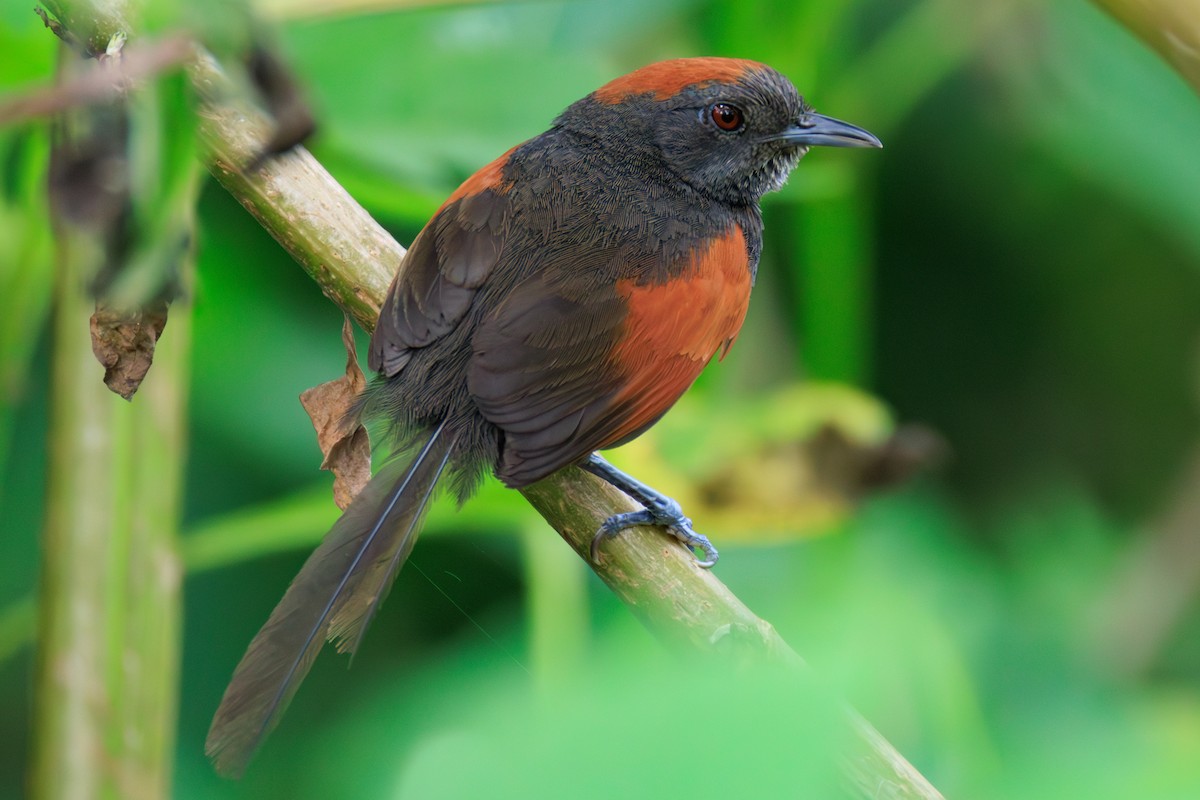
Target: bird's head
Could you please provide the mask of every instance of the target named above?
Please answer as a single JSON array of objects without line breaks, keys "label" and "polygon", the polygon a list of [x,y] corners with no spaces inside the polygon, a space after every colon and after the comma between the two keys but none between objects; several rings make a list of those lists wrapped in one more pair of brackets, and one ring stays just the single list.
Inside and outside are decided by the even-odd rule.
[{"label": "bird's head", "polygon": [[882,147],[875,135],[853,125],[815,113],[787,78],[768,66],[753,61],[723,58],[684,58],[654,63],[610,82],[565,111],[556,124],[618,147],[656,151],[673,174],[699,191],[724,203],[754,204],[763,194],[780,188],[803,155],[813,146]]}]

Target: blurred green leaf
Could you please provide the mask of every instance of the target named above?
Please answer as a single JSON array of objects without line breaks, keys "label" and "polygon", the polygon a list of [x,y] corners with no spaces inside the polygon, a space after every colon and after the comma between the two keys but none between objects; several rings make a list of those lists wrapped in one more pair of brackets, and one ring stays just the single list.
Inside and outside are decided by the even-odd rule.
[{"label": "blurred green leaf", "polygon": [[1200,131],[1200,99],[1110,18],[1090,6],[1077,7],[1054,3],[1046,11],[1046,30],[1041,45],[1031,50],[1029,41],[1012,37],[1002,39],[1006,68],[1014,77],[1014,109],[1006,113],[1006,123],[1026,130],[1036,145],[1045,148],[1092,185],[1123,199],[1190,249],[1196,262],[1200,264],[1200,162],[1194,157],[1196,137]]},{"label": "blurred green leaf", "polygon": [[180,289],[179,269],[183,258],[191,251],[195,209],[200,185],[194,101],[186,73],[178,71],[146,84],[131,100],[130,171],[132,208],[136,235],[133,251],[107,291],[108,298],[117,308],[139,308],[164,295],[171,299]]},{"label": "blurred green leaf", "polygon": [[[355,792],[404,798],[505,797],[628,797],[843,796],[835,768],[841,708],[818,687],[804,685],[791,676],[771,672],[731,674],[705,665],[643,660],[618,650],[599,657],[577,677],[588,689],[537,693],[492,651],[461,650],[433,672],[414,675],[410,686],[376,686],[383,693],[374,709],[362,705],[336,725],[326,742],[328,759],[309,760],[305,778],[322,791],[335,791],[347,772],[332,765],[361,763],[365,754],[359,750],[363,728],[372,730],[371,757],[389,765],[376,779],[355,781]],[[378,713],[387,707],[409,709],[411,714]]]},{"label": "blurred green leaf", "polygon": [[1196,91],[1200,93],[1200,14],[1194,4],[1182,0],[1097,0],[1097,4],[1107,10],[1150,45],[1190,83]]},{"label": "blurred green leaf", "polygon": [[[29,372],[40,331],[46,323],[52,288],[51,231],[45,210],[47,206],[45,187],[42,181],[48,161],[48,142],[44,132],[32,130],[0,130],[0,164],[4,165],[0,177],[0,393],[7,399],[0,407],[0,471],[9,457],[17,406],[28,397],[31,388]],[[0,483],[0,498],[4,488]]]}]

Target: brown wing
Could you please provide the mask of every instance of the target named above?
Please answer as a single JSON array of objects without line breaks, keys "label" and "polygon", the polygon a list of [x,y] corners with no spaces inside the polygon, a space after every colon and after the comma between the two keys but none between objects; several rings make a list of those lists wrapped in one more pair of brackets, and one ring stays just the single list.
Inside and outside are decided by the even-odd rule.
[{"label": "brown wing", "polygon": [[427,345],[450,332],[466,314],[480,286],[484,283],[501,256],[503,239],[502,231],[509,212],[503,168],[511,154],[512,149],[465,181],[447,201],[416,238],[406,255],[384,301],[368,353],[369,367],[387,377],[395,376],[407,363],[413,350]]},{"label": "brown wing", "polygon": [[[714,354],[729,347],[741,326],[747,308],[751,282],[746,243],[736,225],[724,235],[687,254],[684,267],[675,279],[658,284],[619,279],[602,282],[561,276],[549,269],[521,283],[475,330],[467,386],[484,417],[505,431],[505,439],[497,474],[509,486],[524,486],[594,452],[635,438],[665,413],[691,384]],[[572,266],[571,276],[647,274],[635,265],[604,263],[619,255],[603,251],[585,254]]]}]

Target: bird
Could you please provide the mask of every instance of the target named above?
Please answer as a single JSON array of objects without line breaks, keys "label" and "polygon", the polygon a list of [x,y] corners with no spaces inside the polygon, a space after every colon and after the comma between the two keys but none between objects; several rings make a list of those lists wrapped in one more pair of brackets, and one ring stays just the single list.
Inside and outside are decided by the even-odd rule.
[{"label": "bird", "polygon": [[713,357],[724,358],[744,321],[762,247],[761,196],[780,187],[812,146],[881,147],[879,139],[860,127],[816,113],[781,72],[753,60],[697,56],[656,62],[612,80],[566,108],[547,131],[514,147],[472,175],[450,195],[412,242],[387,293],[369,345],[368,365],[379,374],[358,400],[353,416],[381,422],[397,456],[385,462],[308,559],[236,668],[210,728],[205,748],[219,773],[238,776],[282,715],[326,640],[353,654],[416,541],[426,505],[444,478],[462,503],[490,470],[508,488],[523,488],[567,466],[578,466],[624,491],[643,507],[605,520],[592,544],[592,558],[599,559],[603,541],[636,524],[660,525],[712,565],[719,555],[709,540],[695,531],[677,502],[614,467],[597,452],[625,444],[651,427],[683,394]]}]

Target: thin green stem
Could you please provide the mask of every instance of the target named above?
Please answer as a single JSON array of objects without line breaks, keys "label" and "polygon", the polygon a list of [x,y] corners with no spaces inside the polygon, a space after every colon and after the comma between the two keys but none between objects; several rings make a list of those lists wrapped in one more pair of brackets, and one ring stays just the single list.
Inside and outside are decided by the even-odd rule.
[{"label": "thin green stem", "polygon": [[803,306],[799,319],[804,366],[809,376],[817,379],[834,380],[860,386],[868,385],[871,377],[872,257],[869,231],[869,205],[857,173],[851,172],[845,191],[792,206],[790,212],[800,233],[797,256],[803,270],[799,295]]},{"label": "thin green stem", "polygon": [[529,628],[530,667],[539,687],[550,691],[567,686],[585,663],[589,629],[586,569],[573,555],[539,525],[527,525],[521,535],[526,581],[526,605]]},{"label": "thin green stem", "polygon": [[69,243],[60,244],[60,261],[54,322],[55,336],[47,508],[43,540],[37,684],[35,699],[35,745],[32,783],[35,797],[78,796],[96,783],[103,770],[100,756],[108,750],[101,733],[105,728],[96,719],[104,695],[94,684],[101,671],[96,664],[102,659],[105,603],[102,566],[111,529],[111,504],[103,486],[91,477],[107,475],[111,451],[109,406],[101,396],[105,393],[85,330],[79,323],[90,311],[83,291],[78,257],[66,252]]},{"label": "thin green stem", "polygon": [[[822,99],[841,114],[865,125],[884,139],[909,114],[930,91],[980,50],[978,45],[1021,11],[1022,3],[987,0],[976,3],[964,3],[959,0],[923,0],[907,10],[867,51],[840,70],[836,81]],[[879,91],[878,86],[886,86],[888,91]]]}]

